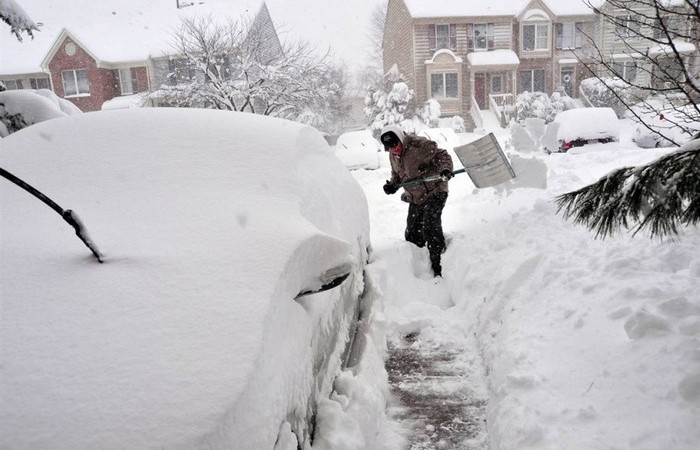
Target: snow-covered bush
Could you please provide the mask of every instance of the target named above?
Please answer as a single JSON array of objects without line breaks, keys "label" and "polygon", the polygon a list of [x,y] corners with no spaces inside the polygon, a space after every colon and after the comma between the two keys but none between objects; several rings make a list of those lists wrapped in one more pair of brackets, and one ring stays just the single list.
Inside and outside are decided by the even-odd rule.
[{"label": "snow-covered bush", "polygon": [[25,127],[50,119],[82,113],[75,105],[64,99],[59,98],[51,91],[47,89],[33,90],[25,89],[0,92],[0,137],[4,137]]},{"label": "snow-covered bush", "polygon": [[551,98],[547,94],[540,92],[531,92],[525,91],[517,96],[515,104],[515,121],[522,124],[526,119],[533,118],[543,119],[545,123],[549,123],[553,121],[555,116],[560,112],[566,109],[566,105],[562,99],[561,94],[557,93],[552,94]]},{"label": "snow-covered bush", "polygon": [[466,128],[464,119],[462,117],[458,116],[454,116],[451,118],[451,122],[450,127],[457,133],[461,133],[466,132]]},{"label": "snow-covered bush", "polygon": [[383,127],[390,124],[400,124],[405,120],[413,117],[412,103],[414,96],[414,91],[409,88],[404,77],[400,73],[395,64],[383,77],[379,86],[370,86],[366,95],[364,112],[370,121],[369,127],[377,137]]},{"label": "snow-covered bush", "polygon": [[627,82],[618,77],[596,78],[594,77],[586,79],[581,82],[581,89],[586,97],[593,107],[609,107],[613,109],[619,118],[622,118],[627,110],[627,105],[632,104],[633,94],[633,90]]},{"label": "snow-covered bush", "polygon": [[424,103],[423,107],[417,112],[417,114],[423,122],[425,124],[429,127],[434,128],[438,126],[441,112],[441,107],[438,101],[434,99],[430,99]]}]

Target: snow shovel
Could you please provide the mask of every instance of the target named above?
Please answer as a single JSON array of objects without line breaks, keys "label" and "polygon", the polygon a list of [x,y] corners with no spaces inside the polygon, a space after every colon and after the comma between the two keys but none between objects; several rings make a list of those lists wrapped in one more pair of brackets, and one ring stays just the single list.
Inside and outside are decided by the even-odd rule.
[{"label": "snow shovel", "polygon": [[[477,188],[493,187],[513,179],[516,175],[513,169],[493,134],[489,134],[472,142],[453,148],[464,168],[453,171],[453,175],[467,172],[472,181]],[[409,181],[398,185],[400,187],[409,187],[426,182],[445,180],[440,174],[428,177]]]},{"label": "snow shovel", "polygon": [[76,234],[80,239],[90,250],[97,260],[102,264],[102,255],[97,247],[91,239],[84,225],[77,214],[71,210],[64,210],[57,204],[38,190],[12,174],[1,168],[0,169],[0,175],[19,186],[23,189],[36,197],[46,204],[59,214],[63,219],[75,229]]}]

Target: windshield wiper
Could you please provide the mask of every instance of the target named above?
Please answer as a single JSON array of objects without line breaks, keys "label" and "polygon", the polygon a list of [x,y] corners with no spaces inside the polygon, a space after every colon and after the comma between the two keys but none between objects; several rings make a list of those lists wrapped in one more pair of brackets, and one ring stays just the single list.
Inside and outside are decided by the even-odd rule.
[{"label": "windshield wiper", "polygon": [[102,255],[97,247],[91,239],[84,225],[77,214],[71,210],[65,210],[41,192],[19,178],[0,167],[0,175],[19,186],[39,199],[50,207],[55,211],[69,224],[75,229],[76,234],[80,239],[90,250],[99,263],[103,263]]}]

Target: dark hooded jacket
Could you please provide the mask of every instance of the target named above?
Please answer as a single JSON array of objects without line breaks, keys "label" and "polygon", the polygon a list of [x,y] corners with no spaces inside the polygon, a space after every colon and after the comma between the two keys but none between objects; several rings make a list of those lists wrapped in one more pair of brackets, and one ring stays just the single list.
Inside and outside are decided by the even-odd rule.
[{"label": "dark hooded jacket", "polygon": [[[425,138],[413,135],[400,136],[404,149],[401,156],[389,155],[392,172],[391,183],[398,184],[439,174],[445,170],[453,171],[453,164],[452,159],[446,150],[438,148],[435,142]],[[408,202],[420,205],[424,203],[433,195],[440,192],[448,192],[448,181],[435,181],[420,184],[406,188],[403,196]]]}]

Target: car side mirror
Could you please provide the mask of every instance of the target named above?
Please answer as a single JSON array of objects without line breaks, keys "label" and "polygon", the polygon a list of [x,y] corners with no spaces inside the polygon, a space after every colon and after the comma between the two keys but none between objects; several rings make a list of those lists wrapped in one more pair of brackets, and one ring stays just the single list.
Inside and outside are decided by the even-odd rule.
[{"label": "car side mirror", "polygon": [[352,270],[352,265],[348,263],[329,269],[311,282],[307,287],[306,285],[298,295],[294,298],[297,300],[301,297],[312,295],[318,293],[332,289],[342,284],[349,276]]}]

